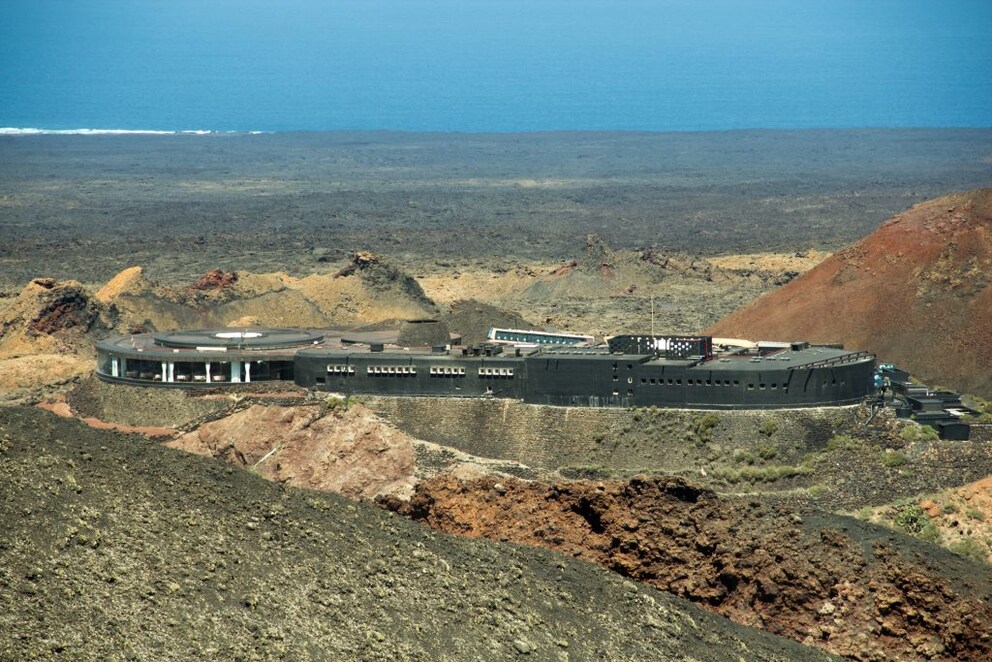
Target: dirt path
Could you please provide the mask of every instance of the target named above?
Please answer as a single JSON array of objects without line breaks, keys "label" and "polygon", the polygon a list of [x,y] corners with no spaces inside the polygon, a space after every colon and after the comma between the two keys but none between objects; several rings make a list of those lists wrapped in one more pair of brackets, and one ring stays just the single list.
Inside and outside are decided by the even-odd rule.
[{"label": "dirt path", "polygon": [[116,430],[121,432],[136,433],[152,438],[171,438],[176,436],[177,432],[174,428],[149,426],[133,426],[106,422],[94,417],[82,417],[75,414],[66,400],[64,395],[58,395],[54,399],[42,401],[36,405],[40,409],[54,413],[60,417],[78,419],[93,429]]}]

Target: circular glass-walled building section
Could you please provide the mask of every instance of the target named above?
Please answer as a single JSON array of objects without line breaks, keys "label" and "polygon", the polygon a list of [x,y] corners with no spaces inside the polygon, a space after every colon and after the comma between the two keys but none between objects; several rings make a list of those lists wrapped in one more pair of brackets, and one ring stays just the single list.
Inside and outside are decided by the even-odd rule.
[{"label": "circular glass-walled building section", "polygon": [[224,328],[180,331],[112,337],[97,343],[97,376],[103,380],[148,385],[196,386],[238,384],[271,381],[294,381],[294,353],[300,348],[321,345],[324,341],[324,333],[298,329],[258,328],[236,329]]}]

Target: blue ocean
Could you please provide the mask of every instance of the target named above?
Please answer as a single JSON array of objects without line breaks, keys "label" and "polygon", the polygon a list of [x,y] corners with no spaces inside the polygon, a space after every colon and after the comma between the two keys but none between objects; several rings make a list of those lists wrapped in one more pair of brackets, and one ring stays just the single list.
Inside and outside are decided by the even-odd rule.
[{"label": "blue ocean", "polygon": [[391,130],[484,132],[562,130],[724,130],[746,128],[865,127],[992,127],[992,0],[4,0],[0,5],[0,127],[58,130],[87,129],[184,131]]}]

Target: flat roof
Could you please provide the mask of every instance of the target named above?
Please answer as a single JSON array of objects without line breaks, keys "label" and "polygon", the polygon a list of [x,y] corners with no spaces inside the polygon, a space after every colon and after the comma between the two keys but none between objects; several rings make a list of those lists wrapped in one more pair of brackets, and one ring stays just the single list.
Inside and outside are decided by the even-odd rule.
[{"label": "flat roof", "polygon": [[737,370],[744,369],[759,370],[764,369],[771,370],[803,367],[825,361],[833,361],[849,357],[852,361],[873,360],[872,355],[828,346],[810,346],[810,347],[795,351],[788,348],[763,356],[748,354],[735,355],[731,354],[718,355],[704,364],[707,369],[716,371],[723,370]]},{"label": "flat roof", "polygon": [[[296,355],[314,358],[322,354],[328,357],[375,356],[387,360],[427,359],[438,361],[462,361],[468,359],[499,361],[523,358],[569,361],[589,359],[642,364],[649,366],[698,367],[707,370],[777,370],[815,365],[821,362],[860,362],[874,359],[869,353],[845,350],[834,346],[811,346],[796,350],[786,347],[760,357],[754,353],[736,354],[719,354],[704,362],[692,359],[671,359],[650,354],[611,354],[607,347],[542,346],[519,348],[520,358],[512,348],[495,355],[464,353],[459,345],[444,353],[435,352],[429,347],[406,348],[395,345],[396,331],[373,331],[317,330],[250,327],[189,330],[116,336],[97,342],[97,350],[150,360],[194,361],[265,360],[291,360]],[[372,352],[370,343],[384,344],[384,351]]]},{"label": "flat roof", "polygon": [[194,349],[199,348],[243,350],[261,350],[308,346],[323,342],[325,333],[318,331],[290,328],[244,327],[242,328],[217,328],[171,331],[152,334],[154,344],[166,348]]}]

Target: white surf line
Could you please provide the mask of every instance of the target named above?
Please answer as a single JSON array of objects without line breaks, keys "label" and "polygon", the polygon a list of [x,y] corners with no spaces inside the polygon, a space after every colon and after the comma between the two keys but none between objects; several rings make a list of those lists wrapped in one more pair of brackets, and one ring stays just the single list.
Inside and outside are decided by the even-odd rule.
[{"label": "white surf line", "polygon": [[8,127],[0,127],[0,136],[68,135],[79,135],[83,136],[104,135],[230,135],[234,134],[259,135],[269,132],[257,131],[219,131],[199,129],[193,130],[177,130],[129,129],[93,129],[89,128],[67,129],[51,129]]}]

